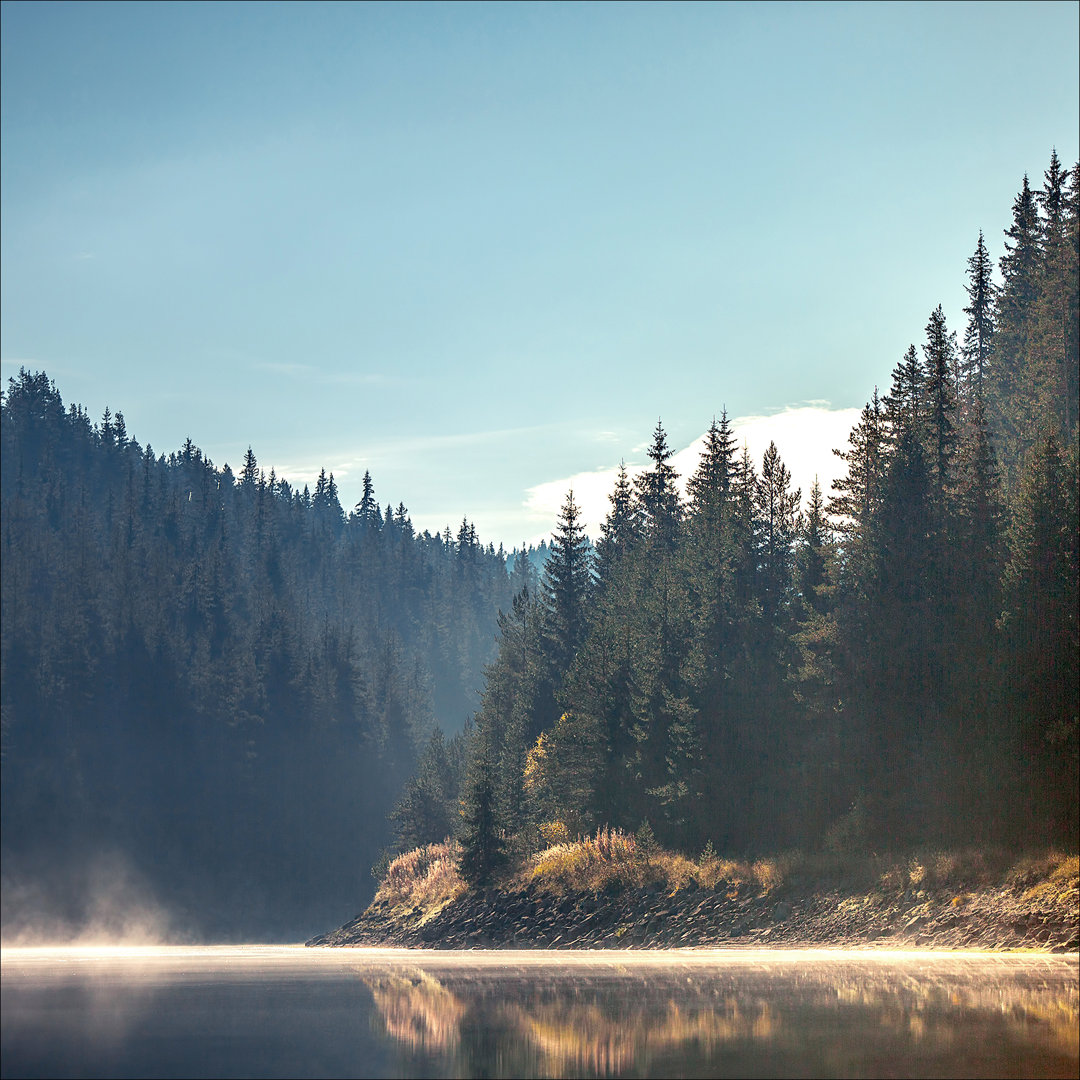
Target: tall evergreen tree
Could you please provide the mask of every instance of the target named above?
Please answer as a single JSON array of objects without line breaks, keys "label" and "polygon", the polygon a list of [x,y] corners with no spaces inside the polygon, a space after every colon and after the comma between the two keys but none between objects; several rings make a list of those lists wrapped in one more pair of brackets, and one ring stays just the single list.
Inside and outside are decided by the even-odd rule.
[{"label": "tall evergreen tree", "polygon": [[932,313],[926,328],[927,340],[923,348],[924,394],[926,406],[927,463],[929,467],[935,510],[938,516],[937,527],[942,528],[946,505],[946,494],[952,479],[952,461],[955,445],[956,386],[954,376],[956,349],[955,333],[948,331],[942,309],[939,305]]},{"label": "tall evergreen tree", "polygon": [[611,508],[601,526],[600,535],[596,545],[595,569],[598,589],[602,590],[611,582],[617,566],[632,547],[637,535],[637,523],[634,502],[634,494],[623,459],[620,463],[614,488],[609,497]]},{"label": "tall evergreen tree", "polygon": [[789,599],[792,585],[792,562],[797,525],[796,521],[801,497],[800,489],[791,490],[791,475],[781,460],[775,443],[771,442],[764,455],[755,495],[755,504],[760,531],[759,546],[760,588],[765,617],[775,624],[782,608]]},{"label": "tall evergreen tree", "polygon": [[966,286],[969,303],[963,310],[968,317],[962,352],[963,362],[962,370],[965,382],[970,388],[969,394],[983,403],[984,397],[984,378],[991,362],[991,351],[995,326],[994,317],[994,305],[995,291],[992,279],[993,264],[985,245],[981,229],[975,251],[968,261],[968,280]]},{"label": "tall evergreen tree", "polygon": [[670,464],[672,453],[668,446],[666,434],[659,420],[648,453],[653,466],[638,477],[636,484],[636,493],[645,536],[652,543],[661,545],[670,550],[675,544],[682,513],[681,501],[676,484],[678,475]]},{"label": "tall evergreen tree", "polygon": [[592,585],[592,552],[581,521],[580,511],[570,489],[563,503],[551,544],[542,584],[542,593],[547,614],[547,634],[551,643],[552,659],[558,670],[565,672],[569,667],[584,636],[586,625],[586,611]]}]

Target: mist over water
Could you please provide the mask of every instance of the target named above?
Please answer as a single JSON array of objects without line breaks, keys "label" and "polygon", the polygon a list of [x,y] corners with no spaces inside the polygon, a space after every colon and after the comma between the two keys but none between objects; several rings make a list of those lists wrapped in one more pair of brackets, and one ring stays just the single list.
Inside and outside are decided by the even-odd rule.
[{"label": "mist over water", "polygon": [[4,949],[2,1047],[5,1074],[113,1076],[441,1076],[486,1075],[589,1076],[1005,1076],[1076,1076],[1080,975],[1076,956],[745,950],[595,953],[502,951],[446,953],[383,949],[311,949],[258,946],[161,948]]},{"label": "mist over water", "polygon": [[6,865],[0,881],[0,940],[4,948],[55,945],[90,945],[99,944],[152,945],[189,942],[196,939],[162,900],[156,891],[125,855],[114,850],[68,866],[55,866],[48,872],[26,873]]}]

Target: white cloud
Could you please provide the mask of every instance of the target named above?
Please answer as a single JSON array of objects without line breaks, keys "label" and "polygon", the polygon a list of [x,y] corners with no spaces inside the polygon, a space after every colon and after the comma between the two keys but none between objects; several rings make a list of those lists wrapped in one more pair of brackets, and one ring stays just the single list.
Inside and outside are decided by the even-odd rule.
[{"label": "white cloud", "polygon": [[737,438],[747,446],[756,466],[760,466],[762,457],[770,441],[774,441],[785,464],[791,473],[793,486],[801,488],[804,504],[816,476],[824,493],[828,497],[834,481],[845,473],[845,465],[832,451],[847,447],[849,434],[860,418],[861,408],[832,409],[825,403],[810,403],[798,406],[789,406],[774,415],[739,417],[733,423]]},{"label": "white cloud", "polygon": [[[732,426],[740,448],[745,444],[757,468],[771,440],[776,443],[782,459],[792,475],[792,486],[800,488],[805,502],[816,476],[827,497],[835,479],[842,475],[844,464],[832,452],[845,447],[851,430],[858,421],[861,409],[831,409],[826,401],[787,407],[771,415],[754,415],[732,419]],[[542,483],[528,489],[524,506],[531,520],[547,520],[549,533],[553,527],[568,490],[573,490],[589,535],[596,537],[610,507],[609,497],[614,487],[618,466],[610,466]],[[671,463],[680,476],[682,489],[697,466],[705,439],[705,434],[674,454]],[[628,474],[633,477],[645,470],[646,461],[627,465]],[[643,457],[647,444],[634,450],[634,457]]]}]

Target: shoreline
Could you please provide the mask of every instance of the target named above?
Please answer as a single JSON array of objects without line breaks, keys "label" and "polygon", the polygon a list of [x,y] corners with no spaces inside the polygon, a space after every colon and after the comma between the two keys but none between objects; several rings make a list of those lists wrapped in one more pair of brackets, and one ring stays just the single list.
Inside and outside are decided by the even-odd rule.
[{"label": "shoreline", "polygon": [[892,891],[833,888],[805,892],[783,887],[763,892],[748,886],[707,888],[690,884],[671,893],[656,885],[589,892],[554,893],[534,887],[467,892],[432,910],[377,899],[361,915],[336,930],[309,939],[306,947],[372,946],[436,950],[516,949],[645,951],[660,949],[755,949],[968,950],[1046,954],[1074,953],[1080,949],[1080,909],[1075,888],[1049,893],[1014,886],[967,891],[910,889]]}]

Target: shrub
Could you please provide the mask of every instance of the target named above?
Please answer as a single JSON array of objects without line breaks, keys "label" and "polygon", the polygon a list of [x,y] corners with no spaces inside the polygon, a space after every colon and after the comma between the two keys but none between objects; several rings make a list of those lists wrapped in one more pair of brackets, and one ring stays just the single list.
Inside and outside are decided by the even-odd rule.
[{"label": "shrub", "polygon": [[563,841],[552,844],[544,850],[530,856],[523,869],[523,876],[527,882],[537,883],[555,889],[566,889],[580,891],[598,891],[613,883],[625,885],[635,883],[637,844],[634,837],[619,830],[605,826],[597,830],[595,836],[582,838],[575,842]]},{"label": "shrub", "polygon": [[463,891],[465,887],[457,868],[461,846],[454,840],[436,844],[429,844],[400,855],[389,863],[384,877],[377,890],[375,900],[398,904],[420,905],[426,908],[440,905],[452,899]]},{"label": "shrub", "polygon": [[613,885],[623,887],[659,883],[671,889],[683,887],[699,876],[699,866],[683,855],[666,851],[656,841],[646,825],[636,836],[604,825],[594,835],[571,842],[556,843],[530,856],[519,877],[524,883],[538,884],[554,891],[600,891]]}]

